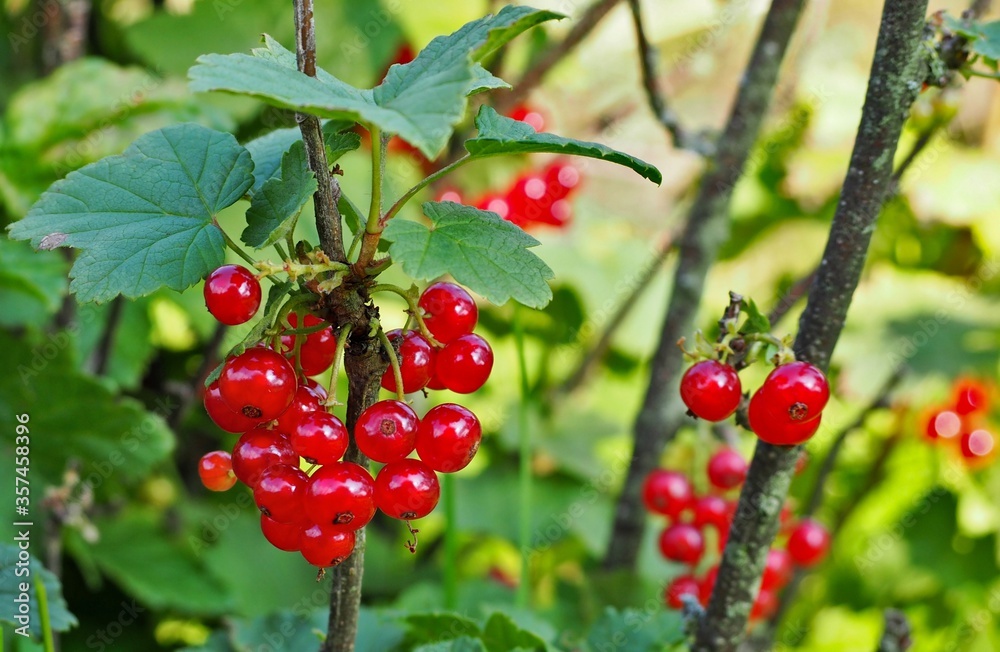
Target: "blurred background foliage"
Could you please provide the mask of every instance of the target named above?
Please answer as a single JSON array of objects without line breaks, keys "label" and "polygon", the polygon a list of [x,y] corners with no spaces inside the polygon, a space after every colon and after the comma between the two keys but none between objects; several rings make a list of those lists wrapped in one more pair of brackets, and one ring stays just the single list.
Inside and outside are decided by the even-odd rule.
[{"label": "blurred background foliage", "polygon": [[[539,231],[540,254],[556,272],[553,304],[526,318],[530,374],[538,404],[531,419],[536,500],[531,513],[532,611],[513,607],[519,572],[515,414],[518,383],[509,307],[481,307],[498,363],[488,387],[467,399],[488,430],[481,456],[457,477],[460,615],[443,613],[441,515],[424,519],[417,555],[406,553],[402,525],[378,518],[369,529],[360,650],[427,649],[513,649],[599,650],[622,634],[627,650],[671,650],[681,639],[679,617],[661,609],[663,584],[682,569],[659,558],[650,526],[637,578],[601,572],[614,497],[627,467],[632,421],[640,403],[669,290],[670,256],[613,335],[608,353],[587,382],[569,394],[556,392],[682,221],[704,163],[696,154],[675,149],[644,103],[629,12],[619,5],[529,98],[553,132],[609,144],[652,162],[665,172],[662,188],[652,187],[622,169],[583,160],[571,225]],[[133,303],[78,305],[67,294],[65,251],[33,253],[26,243],[0,241],[0,419],[0,465],[13,468],[13,415],[31,414],[35,554],[52,572],[53,618],[65,650],[106,649],[309,649],[325,626],[326,588],[298,556],[277,552],[259,536],[257,510],[239,490],[212,496],[197,482],[196,463],[202,452],[234,443],[205,416],[197,393],[216,353],[243,337],[239,327],[219,332],[203,306],[200,284],[181,294],[163,290]],[[924,407],[944,401],[956,377],[996,378],[1000,367],[1000,106],[995,82],[975,78],[955,89],[925,91],[908,122],[899,158],[933,125],[933,133],[881,217],[867,268],[834,360],[836,395],[809,450],[813,462],[793,483],[793,500],[806,500],[834,435],[856,417],[901,362],[910,370],[886,408],[873,411],[847,439],[818,515],[837,529],[830,559],[808,576],[776,635],[784,650],[874,649],[885,606],[902,608],[914,624],[914,650],[1000,650],[1000,472],[995,464],[969,469],[951,449],[928,446],[920,419]],[[247,51],[265,30],[287,45],[294,40],[288,5],[261,0],[100,0],[93,5],[88,56],[47,74],[41,64],[46,31],[44,2],[3,0],[0,30],[0,224],[19,220],[47,186],[73,169],[122,150],[138,135],[178,120],[234,131],[242,141],[293,122],[290,115],[239,98],[191,96],[183,76],[199,53]],[[733,288],[771,309],[819,260],[858,123],[881,3],[811,1],[787,61],[766,130],[735,193],[732,236],[710,276],[702,323],[710,327]],[[689,129],[714,131],[723,124],[766,1],[666,0],[643,5],[672,105]],[[482,0],[433,2],[316,0],[320,65],[353,84],[372,87],[403,43],[416,48],[495,7]],[[449,184],[473,194],[507,186],[519,172],[546,164],[542,157],[468,168]],[[695,477],[718,442],[709,429],[692,424],[662,461]],[[571,26],[565,21],[535,31],[506,51],[498,73],[510,81]],[[367,201],[367,156],[357,151],[342,158],[343,186],[359,205]],[[421,177],[417,163],[401,153],[389,162],[390,192],[397,194]],[[579,16],[584,3],[537,0],[532,4]],[[242,208],[233,207],[219,218],[226,230],[238,233]],[[41,646],[4,630],[11,650],[39,650]],[[390,328],[403,324],[401,304],[383,307]],[[778,333],[794,331],[798,305],[775,326]],[[961,13],[962,2],[934,2],[932,8]],[[743,385],[759,384],[765,370],[749,369]],[[12,483],[3,482],[0,504],[13,504]],[[0,525],[4,543],[14,536],[7,518]],[[743,433],[739,447],[749,455],[753,436]]]}]

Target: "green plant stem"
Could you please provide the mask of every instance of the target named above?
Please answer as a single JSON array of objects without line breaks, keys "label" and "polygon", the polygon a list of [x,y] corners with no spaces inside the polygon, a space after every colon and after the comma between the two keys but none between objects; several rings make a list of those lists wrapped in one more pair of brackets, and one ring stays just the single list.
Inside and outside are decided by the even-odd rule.
[{"label": "green plant stem", "polygon": [[228,248],[249,264],[253,268],[256,270],[256,265],[257,261],[250,256],[237,244],[230,237],[220,226],[220,231]]},{"label": "green plant stem", "polygon": [[273,245],[281,260],[285,261],[290,260],[284,249],[279,242],[275,242]]},{"label": "green plant stem", "polygon": [[994,73],[981,71],[970,68],[966,68],[962,71],[966,74],[973,77],[977,77],[995,80],[1000,80],[1000,73]]},{"label": "green plant stem", "polygon": [[421,190],[432,183],[465,164],[473,160],[470,154],[466,154],[448,165],[436,171],[423,179],[407,191],[389,208],[381,219],[381,225],[383,229],[385,224],[395,216],[407,202]]},{"label": "green plant stem", "polygon": [[441,480],[445,517],[444,546],[444,605],[447,610],[454,610],[458,607],[457,584],[458,544],[457,514],[454,481],[453,474],[441,474]]},{"label": "green plant stem", "polygon": [[383,142],[381,130],[371,125],[369,129],[372,146],[371,149],[372,153],[371,160],[372,167],[371,176],[371,198],[368,218],[365,229],[367,233],[375,233],[381,216],[381,200],[384,166],[383,158],[386,146]]},{"label": "green plant stem", "polygon": [[35,576],[35,586],[41,621],[40,625],[42,630],[44,648],[45,652],[54,652],[55,648],[53,634],[51,626],[49,609],[47,591],[40,574]]},{"label": "green plant stem", "polygon": [[337,337],[337,343],[332,368],[330,381],[328,385],[327,399],[325,404],[328,406],[337,405],[336,395],[337,391],[337,381],[345,350],[353,326],[349,324],[342,328]]},{"label": "green plant stem", "polygon": [[518,410],[519,474],[519,545],[522,557],[521,574],[517,595],[517,605],[522,608],[529,608],[531,593],[531,570],[530,566],[532,494],[532,452],[528,418],[529,414],[530,388],[525,351],[522,315],[524,307],[515,302],[513,323],[515,344],[519,369],[520,399]]},{"label": "green plant stem", "polygon": [[[800,321],[794,348],[797,358],[827,370],[862,271],[876,220],[891,185],[893,158],[906,115],[927,73],[927,61],[919,54],[928,0],[896,0],[885,3],[862,115],[850,163],[823,257]],[[779,528],[779,518],[802,446],[775,446],[758,440],[721,561],[716,584],[704,616],[698,622],[693,652],[732,652],[742,641],[768,552]]]},{"label": "green plant stem", "polygon": [[440,344],[432,335],[426,325],[419,306],[419,300],[415,293],[406,290],[398,286],[390,284],[378,284],[369,288],[369,293],[386,292],[390,292],[399,295],[407,302],[409,319],[413,319],[417,322],[418,328],[423,336],[434,346],[440,346]]},{"label": "green plant stem", "polygon": [[733,192],[751,150],[756,142],[775,87],[782,61],[804,5],[804,0],[773,0],[763,24],[714,158],[702,178],[678,247],[678,259],[668,305],[651,365],[650,379],[634,428],[635,443],[623,490],[617,502],[611,539],[603,565],[610,569],[635,567],[643,537],[646,516],[641,503],[641,487],[648,473],[655,468],[665,447],[686,420],[685,410],[679,398],[678,386],[683,358],[675,342],[695,330],[697,316],[708,273],[729,233],[729,209]]},{"label": "green plant stem", "polygon": [[399,401],[405,403],[405,396],[399,361],[396,352],[394,348],[388,339],[383,329],[379,325],[377,336],[388,355],[391,368],[392,368],[394,380],[396,385],[396,394]]}]

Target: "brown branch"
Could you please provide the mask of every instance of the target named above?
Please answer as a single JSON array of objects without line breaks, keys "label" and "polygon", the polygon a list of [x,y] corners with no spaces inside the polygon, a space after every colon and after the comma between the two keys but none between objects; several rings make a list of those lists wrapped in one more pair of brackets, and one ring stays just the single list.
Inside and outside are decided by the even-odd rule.
[{"label": "brown branch", "polygon": [[100,340],[89,362],[89,367],[95,375],[102,375],[106,373],[118,328],[121,320],[124,307],[124,299],[119,295],[111,302]]},{"label": "brown branch", "polygon": [[[927,62],[919,53],[928,0],[897,0],[885,3],[862,116],[849,167],[824,254],[800,322],[794,348],[797,358],[827,370],[862,271],[874,226],[889,189],[893,159],[907,111],[927,73]],[[744,485],[712,595],[691,649],[697,652],[733,651],[742,639],[770,546],[778,531],[780,510],[786,499],[801,446],[781,447],[759,441]]]},{"label": "brown branch", "polygon": [[167,418],[168,426],[172,429],[178,428],[184,421],[199,395],[200,386],[217,363],[218,357],[218,350],[222,343],[227,330],[226,326],[220,323],[215,328],[211,336],[202,348],[202,361],[190,384],[183,385],[181,390],[174,393],[179,395],[179,405]]},{"label": "brown branch", "polygon": [[665,446],[685,420],[676,387],[683,360],[675,342],[693,331],[708,270],[728,236],[728,213],[733,190],[750,152],[756,141],[776,83],[780,66],[805,0],[774,0],[764,22],[716,154],[702,179],[679,245],[679,256],[669,303],[652,365],[650,379],[641,410],[635,422],[635,445],[626,481],[617,505],[611,541],[604,563],[607,568],[632,568],[636,563],[645,523],[640,497],[642,482],[656,465]]},{"label": "brown branch", "polygon": [[989,12],[992,2],[991,0],[975,0],[967,11],[967,15],[972,18],[980,18]]},{"label": "brown branch", "polygon": [[539,86],[546,75],[553,68],[567,55],[574,50],[607,14],[618,4],[619,0],[599,0],[593,4],[580,16],[564,39],[542,53],[537,60],[521,77],[510,92],[498,96],[494,106],[499,113],[504,114],[525,100],[530,93]]},{"label": "brown branch", "polygon": [[886,609],[884,613],[884,632],[877,647],[876,652],[904,652],[912,646],[911,626],[904,613],[894,609]]},{"label": "brown branch", "polygon": [[[347,262],[342,233],[342,220],[337,203],[339,184],[330,172],[320,120],[315,116],[296,112],[296,120],[299,125],[306,151],[309,165],[315,176],[318,186],[314,196],[316,224],[321,247],[330,259],[336,262]],[[298,70],[310,76],[316,76],[316,51],[313,0],[294,0]]]},{"label": "brown branch", "polygon": [[680,123],[679,117],[668,105],[657,74],[657,60],[658,54],[655,47],[650,43],[644,28],[640,0],[629,0],[638,47],[642,81],[649,105],[654,115],[671,136],[675,147],[690,150],[709,157],[714,152],[714,143],[700,135],[687,132]]}]

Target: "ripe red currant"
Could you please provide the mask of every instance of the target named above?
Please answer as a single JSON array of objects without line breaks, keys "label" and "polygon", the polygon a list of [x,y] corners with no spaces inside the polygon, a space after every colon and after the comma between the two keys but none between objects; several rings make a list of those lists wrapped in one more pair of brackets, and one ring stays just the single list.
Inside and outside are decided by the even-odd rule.
[{"label": "ripe red currant", "polygon": [[310,479],[304,500],[305,510],[311,520],[326,529],[346,531],[353,531],[365,526],[371,519],[375,511],[374,496],[374,483],[369,472],[359,465],[347,461],[324,466],[316,471]]},{"label": "ripe red currant", "polygon": [[426,287],[419,300],[419,306],[425,313],[424,320],[427,328],[438,342],[445,344],[461,336],[472,332],[478,322],[478,309],[475,302],[469,293],[461,287],[452,283],[438,282]]},{"label": "ripe red currant", "polygon": [[[320,374],[329,369],[335,359],[337,342],[331,326],[305,335],[281,335],[281,351],[294,363],[294,350],[296,337],[301,339],[299,357],[302,374],[306,376],[314,376]],[[305,314],[303,321],[303,328],[313,328],[325,322],[312,314]],[[293,313],[288,315],[288,321],[292,328],[298,328],[298,316]]]},{"label": "ripe red currant", "polygon": [[747,462],[738,452],[731,448],[723,448],[714,454],[710,459],[707,466],[707,474],[709,482],[716,488],[727,490],[740,486],[745,480],[748,468]]},{"label": "ripe red currant", "polygon": [[830,535],[823,525],[812,519],[804,519],[794,528],[789,537],[787,545],[788,553],[795,564],[802,566],[812,566],[819,562],[826,556],[830,543]]},{"label": "ripe red currant", "polygon": [[804,361],[796,361],[778,366],[771,372],[755,395],[760,395],[761,409],[778,425],[791,425],[809,421],[818,418],[828,401],[830,393],[829,384],[824,374],[816,367]]},{"label": "ripe red currant", "polygon": [[254,500],[261,512],[278,522],[290,523],[302,520],[304,516],[302,498],[310,478],[295,465],[278,464],[270,467],[261,474],[253,490]]},{"label": "ripe red currant", "polygon": [[662,532],[659,542],[660,550],[664,557],[670,560],[693,565],[697,564],[704,552],[704,539],[700,530],[693,526],[685,523],[676,523],[669,526]]},{"label": "ripe red currant", "polygon": [[261,530],[266,540],[277,549],[288,552],[294,552],[300,550],[300,540],[303,530],[310,526],[306,521],[301,521],[290,523],[279,522],[262,513],[260,520]]},{"label": "ripe red currant", "polygon": [[[428,340],[417,331],[411,330],[404,333],[399,328],[386,333],[388,340],[393,343],[401,338],[398,358],[403,385],[403,391],[407,394],[418,391],[426,386],[430,379],[434,369],[435,351]],[[382,377],[381,386],[388,391],[396,392],[396,385],[393,372],[390,366]]]},{"label": "ripe red currant", "polygon": [[416,444],[419,420],[415,412],[406,404],[397,400],[385,400],[373,404],[360,415],[355,425],[354,435],[357,446],[368,457],[378,462],[387,463],[406,458],[414,449]]},{"label": "ripe red currant", "polygon": [[692,486],[686,476],[678,472],[661,469],[655,469],[645,479],[642,492],[643,501],[649,511],[675,518],[691,506],[694,498]]},{"label": "ripe red currant", "polygon": [[822,414],[808,421],[792,423],[776,418],[766,407],[766,399],[761,398],[761,391],[754,394],[749,403],[748,418],[752,431],[762,440],[773,445],[790,446],[800,444],[806,441],[814,435],[821,425]]},{"label": "ripe red currant", "polygon": [[692,575],[683,575],[675,578],[669,583],[665,591],[665,601],[668,607],[672,609],[678,610],[683,608],[682,596],[689,595],[697,600],[699,599],[700,587],[698,582]]},{"label": "ripe red currant", "polygon": [[224,451],[211,451],[200,458],[198,472],[203,485],[209,490],[219,492],[228,490],[236,483],[236,477],[232,471],[232,462],[230,454]]},{"label": "ripe red currant", "polygon": [[223,401],[219,387],[219,383],[216,379],[206,388],[204,396],[204,405],[207,413],[214,423],[226,432],[235,433],[241,433],[246,432],[254,428],[260,423],[260,419],[251,419],[233,410]]},{"label": "ripe red currant", "polygon": [[250,271],[240,265],[223,265],[212,272],[205,281],[204,290],[204,297],[207,309],[221,324],[232,325],[242,324],[252,319],[261,304],[262,293],[259,281]]},{"label": "ripe red currant", "polygon": [[525,104],[519,104],[511,110],[509,117],[515,120],[524,122],[531,126],[537,132],[542,132],[544,129],[545,118],[540,112]]},{"label": "ripe red currant", "polygon": [[302,417],[295,426],[289,435],[292,448],[299,455],[311,463],[325,465],[336,463],[341,459],[347,450],[349,443],[349,436],[346,428],[339,418],[324,410],[317,410]]},{"label": "ripe red currant", "polygon": [[548,196],[555,200],[560,200],[564,199],[572,192],[576,189],[580,182],[581,176],[578,168],[568,161],[561,161],[553,164],[548,167],[545,172],[545,179],[547,186]]},{"label": "ripe red currant", "polygon": [[440,496],[440,485],[436,474],[429,466],[419,460],[403,459],[388,464],[381,469],[375,480],[375,500],[377,507],[390,517],[402,520],[409,520],[422,518],[431,512],[437,504]]},{"label": "ripe red currant", "polygon": [[695,527],[703,529],[708,526],[714,527],[718,533],[727,529],[732,521],[733,511],[731,504],[720,496],[707,495],[698,498],[694,503],[692,523]]},{"label": "ripe red currant", "polygon": [[680,383],[680,394],[684,403],[695,416],[710,421],[721,421],[733,414],[739,406],[742,396],[742,390],[740,380],[734,368],[717,360],[703,360],[690,367],[683,376]]},{"label": "ripe red currant", "polygon": [[300,383],[297,389],[291,405],[279,416],[275,423],[275,429],[283,435],[290,437],[299,421],[306,415],[322,409],[322,403],[325,399],[325,391],[321,387],[319,392],[305,383]]},{"label": "ripe red currant", "polygon": [[435,407],[428,411],[420,423],[417,436],[416,449],[419,458],[435,471],[447,473],[457,472],[469,464],[478,450],[481,441],[482,431],[479,421],[471,411],[457,404],[446,403]]},{"label": "ripe red currant", "polygon": [[963,457],[968,460],[974,460],[979,461],[988,459],[993,451],[995,446],[994,436],[988,431],[980,428],[963,434],[960,440],[960,450]]},{"label": "ripe red currant", "polygon": [[761,588],[751,609],[750,620],[765,620],[771,617],[775,612],[778,605],[778,601],[776,596],[772,591]]},{"label": "ripe red currant", "polygon": [[222,399],[232,409],[251,419],[267,421],[277,418],[288,408],[294,398],[297,387],[295,371],[285,358],[273,350],[262,347],[254,347],[226,361],[219,379],[219,386]]},{"label": "ripe red currant", "polygon": [[277,464],[298,465],[299,457],[292,448],[288,440],[274,431],[263,429],[254,429],[242,435],[234,447],[232,455],[232,468],[237,478],[250,487],[254,487],[260,476],[267,468]]},{"label": "ripe red currant", "polygon": [[973,414],[985,411],[988,407],[988,389],[982,382],[971,379],[964,379],[957,382],[954,390],[955,396],[954,401],[955,411],[960,415],[966,415]]},{"label": "ripe red currant", "polygon": [[316,525],[312,525],[303,531],[299,541],[300,550],[302,555],[310,564],[322,568],[338,565],[350,556],[354,549],[356,538],[355,531],[330,530]]},{"label": "ripe red currant", "polygon": [[699,583],[699,598],[702,605],[707,606],[715,586],[719,569],[718,565],[713,565],[701,579]]},{"label": "ripe red currant", "polygon": [[926,425],[926,433],[929,438],[934,439],[940,438],[945,439],[952,439],[956,437],[961,433],[963,426],[962,419],[956,412],[945,410],[932,413]]},{"label": "ripe red currant", "polygon": [[468,334],[451,341],[438,353],[435,365],[435,374],[448,390],[458,393],[465,394],[474,392],[483,386],[491,373],[494,360],[493,352],[486,340],[475,334]]},{"label": "ripe red currant", "polygon": [[769,550],[761,582],[761,589],[777,592],[787,584],[791,579],[793,570],[791,557],[787,551],[779,548]]}]

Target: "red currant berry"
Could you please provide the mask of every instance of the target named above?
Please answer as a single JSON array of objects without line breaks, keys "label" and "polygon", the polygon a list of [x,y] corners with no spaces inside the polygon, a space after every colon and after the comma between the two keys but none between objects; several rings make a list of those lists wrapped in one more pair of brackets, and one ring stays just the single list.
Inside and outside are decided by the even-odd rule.
[{"label": "red currant berry", "polygon": [[762,578],[761,589],[776,592],[785,586],[791,579],[793,570],[791,557],[786,550],[776,548],[769,550]]},{"label": "red currant berry", "polygon": [[700,589],[698,581],[692,575],[683,575],[675,578],[669,583],[665,591],[665,601],[668,607],[672,609],[678,610],[683,608],[682,596],[689,595],[697,600],[699,597]]},{"label": "red currant berry", "polygon": [[708,462],[707,471],[708,480],[714,487],[724,490],[732,489],[741,485],[745,480],[748,468],[747,462],[738,452],[731,448],[723,448],[713,455]]},{"label": "red currant berry", "polygon": [[968,460],[972,460],[981,461],[989,458],[995,447],[995,443],[993,435],[988,431],[984,429],[977,429],[970,432],[963,434],[960,441],[960,450],[963,457]]},{"label": "red currant berry", "polygon": [[659,542],[660,550],[664,557],[670,560],[693,565],[697,564],[704,552],[704,539],[700,530],[692,525],[681,523],[676,523],[667,527],[661,535]]},{"label": "red currant berry", "polygon": [[297,389],[292,404],[276,419],[275,429],[284,436],[290,437],[299,421],[308,414],[321,410],[323,407],[322,403],[325,399],[325,391],[322,391],[322,395],[305,383],[301,383]]},{"label": "red currant berry", "polygon": [[236,477],[232,471],[232,462],[230,454],[224,451],[211,451],[200,458],[198,472],[203,485],[209,490],[219,492],[228,490],[236,483]]},{"label": "red currant berry", "polygon": [[778,604],[777,598],[773,592],[762,588],[759,592],[752,607],[750,615],[750,620],[765,620],[771,617],[776,611]]},{"label": "red currant berry", "polygon": [[433,373],[427,384],[426,389],[438,391],[446,389],[444,385],[437,376],[437,373]]},{"label": "red currant berry", "polygon": [[460,191],[452,188],[444,191],[437,195],[435,199],[436,202],[449,202],[462,204],[465,203],[462,195]]},{"label": "red currant berry", "polygon": [[486,340],[474,333],[459,337],[448,344],[438,353],[435,365],[435,372],[438,379],[450,390],[457,393],[466,394],[474,392],[483,386],[491,373],[494,360],[493,352]]},{"label": "red currant berry", "polygon": [[710,526],[715,528],[718,533],[729,528],[733,513],[729,502],[718,496],[707,495],[699,498],[694,502],[692,524],[700,529]]},{"label": "red currant berry", "polygon": [[268,468],[275,465],[282,464],[297,466],[299,461],[299,457],[292,448],[288,440],[274,431],[263,429],[254,429],[241,436],[234,448],[232,455],[232,468],[237,478],[251,488],[255,486],[261,474]]},{"label": "red currant berry", "polygon": [[492,212],[496,214],[502,219],[518,224],[514,216],[511,211],[510,203],[506,197],[495,193],[491,193],[481,197],[475,206],[481,210]]},{"label": "red currant berry", "polygon": [[204,297],[207,309],[221,324],[232,325],[243,324],[251,319],[256,313],[261,303],[262,293],[259,281],[250,271],[240,265],[224,265],[214,270],[205,281],[204,290]]},{"label": "red currant berry", "polygon": [[773,445],[788,446],[800,444],[811,438],[817,431],[821,425],[822,415],[808,421],[793,423],[781,420],[773,415],[766,407],[766,398],[761,398],[762,394],[759,390],[750,400],[748,411],[748,418],[752,431],[762,440]]},{"label": "red currant berry", "polygon": [[437,504],[440,496],[440,486],[436,473],[422,461],[411,459],[403,459],[388,464],[381,469],[375,480],[375,505],[390,517],[402,520],[409,520],[422,518],[431,512]]},{"label": "red currant berry", "polygon": [[315,472],[310,479],[304,501],[306,512],[314,522],[326,529],[355,531],[365,526],[371,519],[375,511],[374,496],[374,483],[369,472],[359,465],[347,461],[324,466]]},{"label": "red currant berry", "polygon": [[425,313],[424,320],[428,330],[438,342],[445,344],[461,336],[472,332],[478,322],[478,309],[471,295],[463,288],[452,283],[438,282],[427,287],[419,299],[419,306]]},{"label": "red currant berry", "polygon": [[642,492],[643,501],[649,511],[673,518],[677,518],[692,505],[694,498],[692,486],[686,476],[678,472],[661,469],[656,469],[649,474],[645,480]]},{"label": "red currant berry", "polygon": [[690,367],[682,377],[680,385],[680,394],[683,402],[694,415],[708,421],[720,421],[726,419],[736,411],[742,398],[742,390],[740,380],[734,368],[715,360],[703,360]]},{"label": "red currant berry", "polygon": [[545,122],[544,117],[541,113],[525,104],[519,104],[511,110],[509,117],[515,120],[524,122],[531,126],[537,132],[543,132]]},{"label": "red currant berry", "polygon": [[555,201],[565,199],[579,185],[581,178],[579,170],[571,163],[565,161],[552,164],[545,170],[545,179],[547,186],[547,191],[548,197]]},{"label": "red currant berry", "polygon": [[794,528],[789,537],[787,545],[788,553],[795,564],[802,566],[811,566],[817,564],[826,556],[830,543],[830,535],[823,525],[812,519],[804,519]]},{"label": "red currant berry", "polygon": [[204,405],[207,413],[214,423],[223,430],[232,433],[241,433],[246,432],[254,428],[260,423],[260,419],[252,419],[244,416],[240,413],[233,410],[223,401],[219,387],[219,383],[217,379],[206,388],[204,396]]},{"label": "red currant berry", "polygon": [[290,442],[294,451],[312,464],[328,465],[338,462],[346,452],[349,444],[349,436],[346,428],[339,418],[324,410],[318,410],[302,417],[290,434]]},{"label": "red currant berry", "polygon": [[304,521],[285,523],[277,521],[262,513],[260,521],[262,533],[267,541],[277,549],[288,552],[295,552],[300,550],[300,540],[303,530],[308,528],[310,524]]},{"label": "red currant berry", "polygon": [[[403,391],[407,394],[418,391],[426,386],[432,375],[434,368],[435,351],[428,340],[417,331],[410,330],[404,333],[399,329],[395,329],[386,334],[391,343],[402,338],[399,348],[398,358],[403,385]],[[388,391],[396,392],[396,385],[393,371],[390,366],[382,377],[381,386]]]},{"label": "red currant berry", "polygon": [[955,388],[955,396],[954,401],[955,411],[960,415],[965,415],[974,414],[985,411],[988,407],[988,389],[984,384],[976,380],[970,379],[964,379],[957,382]]},{"label": "red currant berry", "polygon": [[718,564],[709,569],[699,582],[699,598],[702,605],[707,606],[716,583],[718,572]]},{"label": "red currant berry", "polygon": [[822,371],[807,362],[795,361],[776,367],[768,376],[757,393],[761,396],[761,408],[779,425],[790,425],[809,421],[818,418],[828,401],[830,393],[828,381]]},{"label": "red currant berry", "polygon": [[[296,338],[302,338],[299,352],[300,366],[303,376],[314,376],[320,374],[329,369],[335,359],[337,343],[332,326],[328,327],[305,335],[282,335],[281,340],[281,350],[294,364],[294,350]],[[303,321],[303,328],[311,328],[324,323],[321,319],[310,314],[305,314]],[[298,328],[298,316],[293,313],[288,315],[289,324],[294,328]]]},{"label": "red currant berry", "polygon": [[932,414],[927,424],[926,431],[928,437],[932,439],[953,439],[961,433],[963,426],[962,419],[956,412],[950,411],[940,411]]},{"label": "red currant berry", "polygon": [[356,536],[353,530],[349,531],[329,530],[316,525],[312,525],[303,531],[299,541],[300,550],[303,557],[312,565],[322,568],[339,565],[351,555],[355,547]]},{"label": "red currant berry", "polygon": [[227,360],[220,375],[219,382],[221,396],[226,405],[248,418],[269,421],[281,415],[293,401],[297,387],[295,371],[286,359],[275,351],[262,347],[254,347],[237,356]]},{"label": "red currant berry", "polygon": [[419,419],[414,411],[406,404],[397,400],[385,400],[374,404],[365,410],[359,417],[355,425],[355,440],[360,451],[373,460],[384,463],[393,462],[407,457],[415,448],[419,423]]},{"label": "red currant berry", "polygon": [[416,451],[420,459],[437,472],[452,473],[465,468],[471,461],[478,450],[482,435],[481,424],[474,414],[468,409],[456,404],[446,403],[435,407],[428,411],[419,424],[416,444]]},{"label": "red currant berry", "polygon": [[309,480],[308,476],[296,466],[278,464],[270,467],[261,474],[253,490],[254,500],[261,512],[276,521],[287,523],[301,521],[303,517],[302,498]]}]

